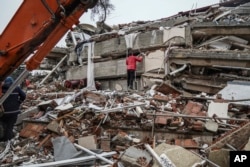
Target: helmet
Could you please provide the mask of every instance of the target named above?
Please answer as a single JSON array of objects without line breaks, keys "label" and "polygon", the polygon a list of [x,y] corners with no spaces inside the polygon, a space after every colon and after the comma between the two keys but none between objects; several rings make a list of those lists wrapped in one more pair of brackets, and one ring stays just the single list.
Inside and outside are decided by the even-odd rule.
[{"label": "helmet", "polygon": [[4,84],[9,85],[11,85],[14,81],[12,77],[8,77],[4,80]]}]

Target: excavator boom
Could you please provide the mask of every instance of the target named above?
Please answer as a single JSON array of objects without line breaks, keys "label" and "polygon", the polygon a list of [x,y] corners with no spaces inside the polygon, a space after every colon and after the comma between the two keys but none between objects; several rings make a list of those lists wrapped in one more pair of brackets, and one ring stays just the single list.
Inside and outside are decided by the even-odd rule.
[{"label": "excavator boom", "polygon": [[90,8],[94,7],[98,0],[24,0],[19,8],[0,36],[0,81],[2,81],[9,75],[29,57],[26,63],[26,69],[30,71],[37,68],[40,64],[43,59],[63,36],[73,25],[79,23],[79,18]]}]

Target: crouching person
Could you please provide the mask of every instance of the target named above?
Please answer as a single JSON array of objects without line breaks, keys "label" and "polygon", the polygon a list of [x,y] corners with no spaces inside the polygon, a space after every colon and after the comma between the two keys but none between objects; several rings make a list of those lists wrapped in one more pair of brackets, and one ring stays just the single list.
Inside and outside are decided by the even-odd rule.
[{"label": "crouching person", "polygon": [[[3,115],[0,119],[0,121],[3,127],[3,135],[1,139],[0,137],[0,141],[6,141],[11,140],[14,136],[13,129],[15,124],[17,120],[18,114],[20,114],[20,107],[21,103],[25,100],[26,96],[25,92],[18,86],[10,93],[10,94],[3,103],[2,106],[4,111]],[[2,92],[5,93],[13,83],[14,81],[12,77],[7,77],[4,82],[2,86]]]}]

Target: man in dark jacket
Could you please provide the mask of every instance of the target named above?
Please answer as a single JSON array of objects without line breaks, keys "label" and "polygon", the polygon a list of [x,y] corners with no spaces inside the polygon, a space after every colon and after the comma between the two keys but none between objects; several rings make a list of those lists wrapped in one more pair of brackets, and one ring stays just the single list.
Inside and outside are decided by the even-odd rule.
[{"label": "man in dark jacket", "polygon": [[[15,124],[17,120],[18,114],[20,114],[20,107],[21,103],[25,100],[26,96],[25,92],[18,86],[17,86],[7,98],[3,103],[4,114],[3,115],[0,119],[1,124],[2,123],[4,130],[4,135],[0,140],[1,141],[7,141],[13,138],[14,136],[13,129]],[[14,81],[12,77],[7,77],[4,82],[2,86],[2,92],[5,93],[13,83]]]},{"label": "man in dark jacket", "polygon": [[77,40],[77,43],[74,49],[75,52],[77,56],[77,60],[79,64],[79,66],[82,66],[82,62],[81,53],[83,49],[83,45],[86,43],[92,42],[92,40],[83,40],[82,42],[80,38],[75,39]]}]

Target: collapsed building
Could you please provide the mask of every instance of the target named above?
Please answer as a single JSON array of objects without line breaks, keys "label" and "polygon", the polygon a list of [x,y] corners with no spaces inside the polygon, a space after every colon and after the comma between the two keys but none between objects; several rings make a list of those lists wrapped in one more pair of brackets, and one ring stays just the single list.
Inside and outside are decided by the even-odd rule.
[{"label": "collapsed building", "polygon": [[[76,164],[84,163],[85,166],[110,164],[130,166],[197,166],[205,165],[210,166],[228,166],[228,156],[230,150],[249,150],[249,139],[250,135],[249,118],[248,77],[249,77],[248,60],[250,34],[249,27],[250,2],[246,0],[236,0],[179,13],[173,16],[153,21],[140,21],[127,24],[123,24],[112,27],[107,26],[102,34],[99,29],[89,25],[81,24],[73,31],[68,33],[66,41],[68,48],[55,48],[41,65],[41,69],[51,69],[38,80],[39,86],[28,91],[28,99],[24,106],[26,111],[20,116],[18,123],[22,126],[13,147],[15,154],[21,157],[18,161],[10,161],[7,155],[1,154],[0,156],[6,166],[19,164],[33,166],[46,166]],[[125,62],[128,48],[132,48],[133,53],[145,53],[143,63],[139,64],[136,73],[136,91],[128,92],[126,85],[126,69]],[[85,85],[88,89],[69,89],[52,79],[56,77],[56,81],[89,79]],[[74,50],[77,38],[84,40],[90,39],[94,42],[84,44],[79,65]],[[101,91],[92,91],[96,88],[92,81],[97,81],[101,83]],[[72,146],[89,153],[77,159],[81,153]],[[44,83],[51,83],[43,87],[39,87]],[[33,160],[26,156],[32,154]],[[104,153],[98,154],[101,149]],[[46,77],[54,75],[50,79]],[[110,160],[104,157],[112,157]],[[39,150],[39,154],[34,153]],[[56,162],[51,162],[52,158]]]},{"label": "collapsed building", "polygon": [[[248,81],[248,45],[249,37],[248,26],[248,5],[247,1],[239,1],[235,2],[227,2],[216,5],[179,13],[176,15],[158,20],[145,22],[141,21],[109,27],[109,32],[98,34],[93,34],[99,30],[91,25],[81,24],[74,31],[69,33],[66,40],[67,47],[68,57],[67,64],[70,65],[78,64],[73,49],[76,43],[76,38],[81,38],[82,40],[91,39],[95,42],[92,51],[92,59],[94,63],[94,69],[93,73],[96,80],[101,81],[105,89],[113,89],[118,83],[126,91],[126,86],[125,82],[126,72],[125,59],[127,55],[127,49],[132,48],[135,53],[146,53],[143,65],[139,64],[137,75],[140,88],[151,86],[155,82],[160,81],[168,81],[178,89],[192,93],[204,92],[211,95],[217,93],[226,86],[229,81],[238,80]],[[84,66],[78,68],[72,67],[67,70],[65,74],[65,79],[80,79],[87,78],[88,65],[89,44],[85,44],[81,57]]]}]

